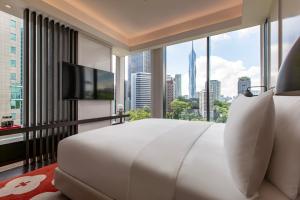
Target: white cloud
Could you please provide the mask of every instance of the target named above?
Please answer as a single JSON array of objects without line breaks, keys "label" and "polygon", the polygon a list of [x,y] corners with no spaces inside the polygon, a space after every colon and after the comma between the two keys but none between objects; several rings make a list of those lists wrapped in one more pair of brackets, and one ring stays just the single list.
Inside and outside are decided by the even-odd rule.
[{"label": "white cloud", "polygon": [[[211,56],[211,80],[217,80],[221,81],[221,94],[226,96],[230,96],[232,97],[237,95],[238,78],[243,76],[247,76],[251,78],[252,85],[260,85],[260,66],[252,66],[248,68],[244,66],[243,62],[239,60],[235,61],[230,61],[220,57],[216,56]],[[197,71],[197,80],[196,84],[197,91],[201,91],[205,87],[206,77],[206,56],[198,57],[196,61]],[[182,91],[183,95],[188,95],[188,84],[189,86],[188,77],[188,73],[182,75]]]},{"label": "white cloud", "polygon": [[239,38],[242,39],[243,39],[252,35],[257,35],[257,31],[258,27],[256,26],[253,27],[242,29],[238,31],[237,32]]},{"label": "white cloud", "polygon": [[229,34],[225,33],[224,34],[220,34],[218,35],[212,36],[212,41],[214,42],[218,41],[227,40],[231,39],[231,36]]}]

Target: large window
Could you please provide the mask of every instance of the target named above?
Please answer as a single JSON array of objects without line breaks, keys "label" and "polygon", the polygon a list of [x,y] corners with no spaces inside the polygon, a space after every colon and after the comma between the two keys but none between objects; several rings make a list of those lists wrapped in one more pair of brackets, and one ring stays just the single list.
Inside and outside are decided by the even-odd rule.
[{"label": "large window", "polygon": [[[167,47],[167,61],[166,98],[167,110],[166,117],[174,119],[195,120],[205,120],[209,119],[218,122],[226,122],[230,104],[238,95],[244,93],[248,87],[261,85],[260,48],[260,26],[253,27],[226,33],[213,36],[209,38],[210,43],[209,64],[207,66],[207,38],[192,41],[174,45]],[[256,95],[260,94],[261,88],[253,88],[251,91]],[[207,68],[209,65],[209,81],[207,81]]]},{"label": "large window", "polygon": [[128,111],[130,115],[130,119],[133,120],[141,119],[150,117],[151,103],[151,55],[150,51],[145,51],[136,53],[130,55],[125,58],[125,88],[126,92],[125,99],[125,111]]},{"label": "large window", "polygon": [[167,73],[166,82],[166,98],[167,110],[166,117],[174,119],[197,120],[205,120],[206,116],[201,110],[199,102],[200,95],[205,91],[206,71],[206,53],[206,37],[205,39],[201,39],[183,43],[169,46],[166,49],[166,75]]},{"label": "large window", "polygon": [[[0,95],[0,119],[4,116],[12,116],[14,120],[14,123],[18,125],[22,124],[22,107],[23,99],[22,94],[23,90],[22,83],[22,73],[23,69],[22,62],[22,47],[23,43],[22,38],[23,20],[9,14],[0,11],[0,56]],[[1,142],[2,137],[1,135],[0,140],[0,144]]]},{"label": "large window", "polygon": [[[218,122],[226,122],[227,118],[229,105],[239,94],[243,94],[247,89],[248,87],[261,85],[260,48],[260,26],[253,27],[217,35],[211,37],[210,70],[210,81],[209,85],[210,91],[210,120]],[[255,94],[258,95],[262,89],[258,88],[254,88],[250,90]]]}]

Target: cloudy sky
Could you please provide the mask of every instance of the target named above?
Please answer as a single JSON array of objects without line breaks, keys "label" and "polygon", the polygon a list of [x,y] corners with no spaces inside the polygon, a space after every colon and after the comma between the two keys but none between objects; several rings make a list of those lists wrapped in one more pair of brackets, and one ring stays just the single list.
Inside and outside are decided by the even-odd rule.
[{"label": "cloudy sky", "polygon": [[[250,77],[253,85],[260,85],[260,26],[249,28],[218,35],[211,37],[211,80],[217,80],[221,81],[221,95],[232,97],[237,95],[237,86],[238,78],[244,76]],[[182,91],[183,95],[188,95],[188,78],[189,62],[188,57],[192,47],[192,42],[188,42],[169,46],[167,48],[167,73],[173,76],[176,74],[182,74]],[[197,75],[196,73],[197,81],[196,90],[200,91],[204,89],[206,77],[206,39],[201,39],[199,40],[195,40],[193,44],[197,57],[196,65]]]}]

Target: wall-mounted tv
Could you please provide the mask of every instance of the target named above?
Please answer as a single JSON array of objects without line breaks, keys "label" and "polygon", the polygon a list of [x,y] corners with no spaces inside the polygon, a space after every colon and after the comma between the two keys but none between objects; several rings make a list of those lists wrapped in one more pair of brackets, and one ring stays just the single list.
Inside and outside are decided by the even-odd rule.
[{"label": "wall-mounted tv", "polygon": [[91,100],[95,99],[102,100],[114,100],[114,74],[110,72],[105,71],[91,68],[79,65],[71,64],[72,63],[63,62],[62,75],[63,79],[62,83],[62,87],[63,99],[69,100],[76,99],[82,99]]}]

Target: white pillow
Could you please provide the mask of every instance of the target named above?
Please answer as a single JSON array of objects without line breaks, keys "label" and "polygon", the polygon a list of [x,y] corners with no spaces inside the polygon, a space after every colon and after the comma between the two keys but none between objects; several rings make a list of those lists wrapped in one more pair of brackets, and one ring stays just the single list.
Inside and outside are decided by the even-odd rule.
[{"label": "white pillow", "polygon": [[274,129],[275,136],[274,145],[268,172],[268,180],[291,199],[300,199],[300,122],[300,96],[274,96],[275,110],[275,131]]},{"label": "white pillow", "polygon": [[247,97],[240,95],[232,104],[229,111],[229,116],[225,127],[224,142],[227,159],[232,177],[238,189],[247,197],[251,197],[258,191],[266,173],[272,151],[273,143],[274,112],[273,91],[271,90],[255,97]]}]

